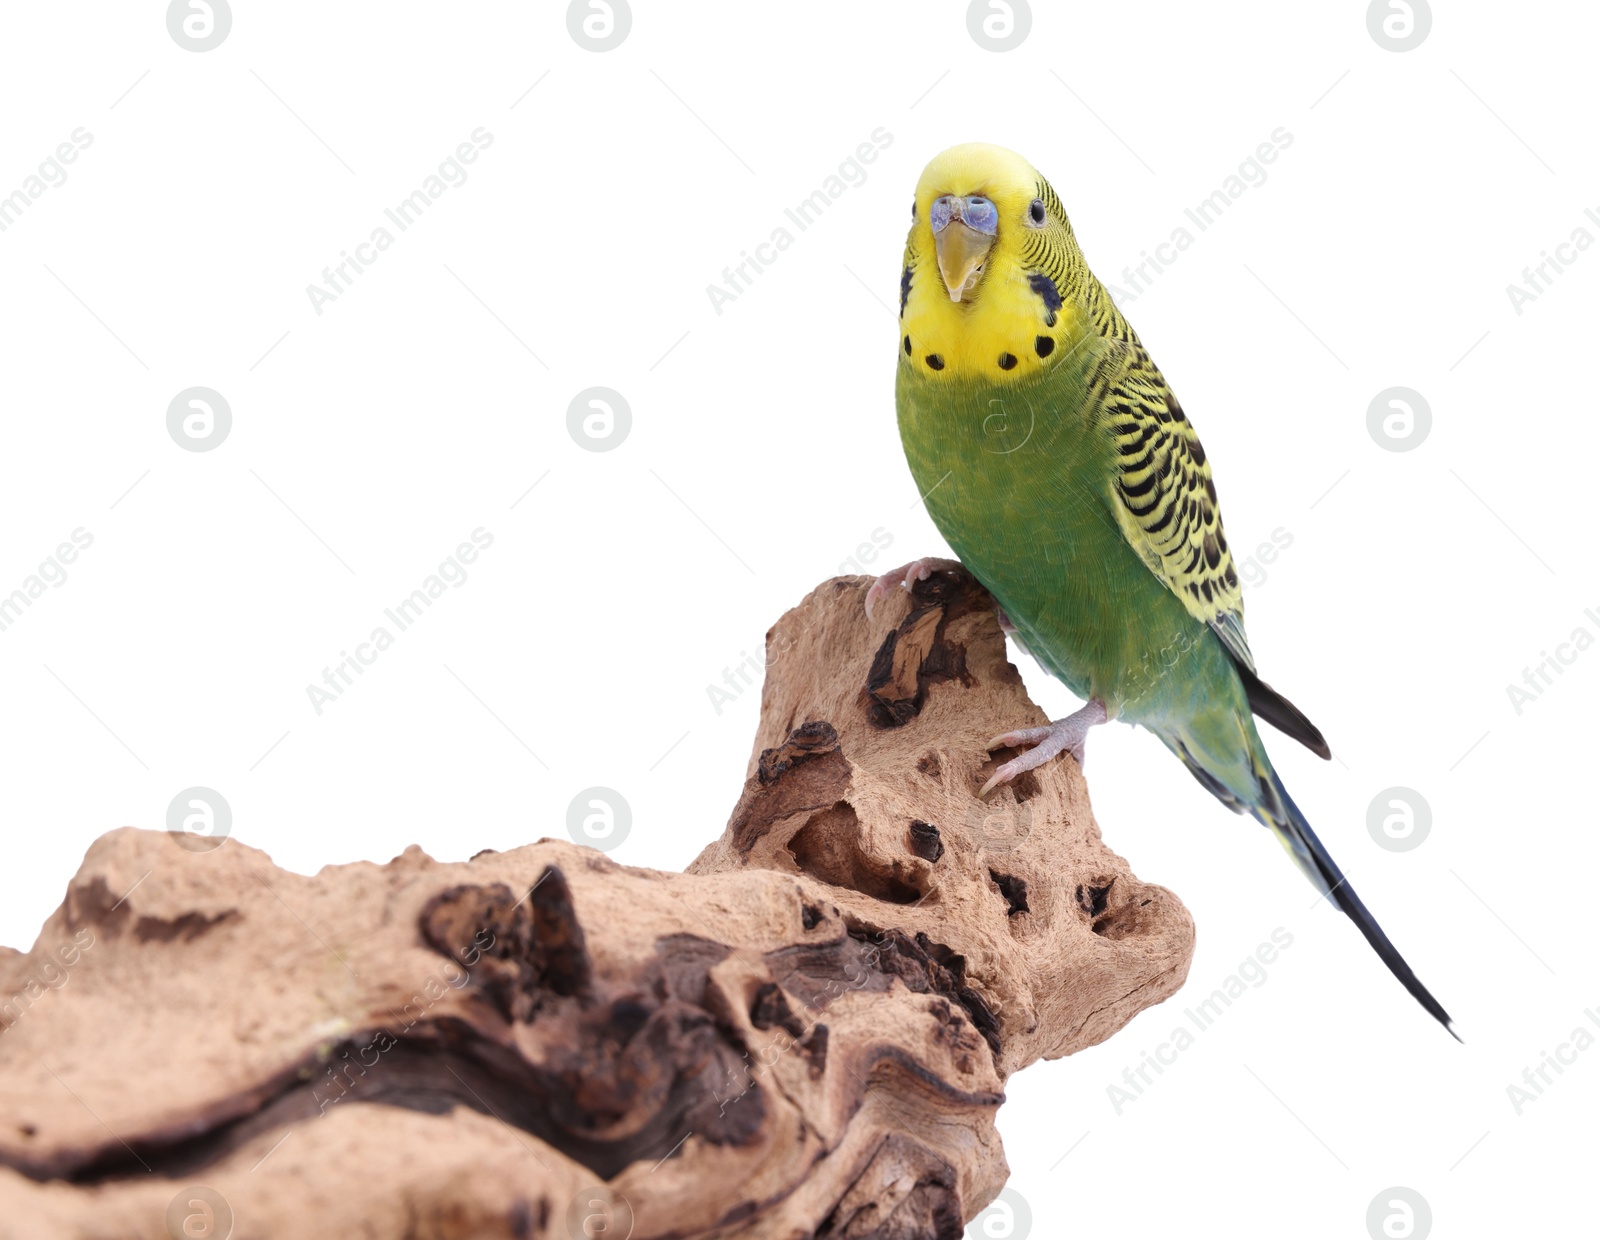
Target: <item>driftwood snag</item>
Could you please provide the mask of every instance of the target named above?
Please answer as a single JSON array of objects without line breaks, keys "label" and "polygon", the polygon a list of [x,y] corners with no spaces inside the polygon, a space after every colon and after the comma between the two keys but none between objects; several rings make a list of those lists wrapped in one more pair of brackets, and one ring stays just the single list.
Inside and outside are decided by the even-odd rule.
[{"label": "driftwood snag", "polygon": [[196,853],[155,832],[124,828],[98,839],[30,953],[0,950],[0,1235],[34,1237],[541,1237],[949,1240],[998,1193],[1008,1173],[994,1121],[1013,1071],[1097,1043],[1182,985],[1193,949],[1193,922],[1171,892],[1142,882],[1101,841],[1077,764],[1061,759],[980,801],[975,793],[1002,755],[982,751],[988,736],[1043,720],[1009,663],[990,599],[965,575],[939,574],[865,617],[866,578],[827,581],[770,631],[761,721],[744,788],[724,833],[682,875],[625,867],[590,849],[554,840],[445,865],[412,848],[386,865],[359,863],[296,876],[237,840]]}]

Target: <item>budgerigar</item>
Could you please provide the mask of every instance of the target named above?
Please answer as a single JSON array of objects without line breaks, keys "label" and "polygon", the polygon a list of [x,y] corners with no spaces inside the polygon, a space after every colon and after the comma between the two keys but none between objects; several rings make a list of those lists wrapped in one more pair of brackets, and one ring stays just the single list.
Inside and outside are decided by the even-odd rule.
[{"label": "budgerigar", "polygon": [[[1257,676],[1245,633],[1239,579],[1226,541],[1210,465],[1193,427],[1130,324],[1086,264],[1060,201],[1048,182],[1021,156],[997,146],[967,143],[936,156],[919,179],[901,278],[897,392],[899,430],[915,482],[935,523],[965,567],[990,591],[1019,641],[1088,705],[1056,723],[997,736],[989,747],[1031,747],[999,768],[983,792],[1067,751],[1082,759],[1084,736],[1093,725],[1116,718],[1150,729],[1217,799],[1267,825],[1318,889],[1350,917],[1390,970],[1429,1013],[1455,1033],[1447,1013],[1412,972],[1320,842],[1273,769],[1252,717],[1259,716],[1325,758],[1330,751],[1316,726]],[[938,561],[919,561],[881,579],[868,598],[934,570]]]}]

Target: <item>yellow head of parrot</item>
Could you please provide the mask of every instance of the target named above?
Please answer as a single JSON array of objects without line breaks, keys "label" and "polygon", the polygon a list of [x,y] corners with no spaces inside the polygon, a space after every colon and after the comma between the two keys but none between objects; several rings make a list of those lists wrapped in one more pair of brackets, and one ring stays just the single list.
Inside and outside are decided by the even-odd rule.
[{"label": "yellow head of parrot", "polygon": [[900,365],[935,383],[980,376],[991,382],[1018,382],[1058,365],[1069,354],[1068,341],[1082,326],[1081,304],[1095,292],[1081,282],[1091,279],[1056,193],[1028,161],[1004,147],[971,142],[944,151],[929,163],[919,179],[901,275]]},{"label": "yellow head of parrot", "polygon": [[919,181],[916,199],[918,226],[929,230],[941,279],[952,303],[972,298],[1003,232],[1025,225],[1040,177],[1026,160],[1003,147],[971,142],[948,149],[930,162]]}]

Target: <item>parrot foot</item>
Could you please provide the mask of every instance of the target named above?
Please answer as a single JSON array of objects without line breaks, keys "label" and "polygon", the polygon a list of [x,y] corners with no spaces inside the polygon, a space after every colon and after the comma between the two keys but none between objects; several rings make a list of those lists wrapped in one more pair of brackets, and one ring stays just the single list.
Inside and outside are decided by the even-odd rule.
[{"label": "parrot foot", "polygon": [[909,591],[914,583],[928,579],[935,571],[955,571],[962,567],[957,561],[934,557],[923,557],[879,577],[869,590],[865,602],[866,615],[871,618],[875,604],[897,586]]},{"label": "parrot foot", "polygon": [[1000,766],[980,790],[979,797],[986,796],[992,789],[1044,764],[1064,751],[1070,752],[1082,768],[1085,757],[1085,740],[1091,728],[1106,721],[1108,717],[1104,702],[1094,699],[1073,714],[1044,726],[1019,730],[1001,734],[988,742],[986,749],[1026,745],[1034,746],[1026,752]]}]

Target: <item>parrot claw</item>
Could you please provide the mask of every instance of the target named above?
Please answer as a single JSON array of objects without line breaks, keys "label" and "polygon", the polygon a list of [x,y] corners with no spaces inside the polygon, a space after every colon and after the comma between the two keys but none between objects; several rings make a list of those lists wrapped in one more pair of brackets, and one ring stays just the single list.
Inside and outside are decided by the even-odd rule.
[{"label": "parrot claw", "polygon": [[914,583],[928,579],[935,571],[955,571],[962,567],[957,561],[935,557],[924,557],[880,576],[869,589],[865,601],[865,613],[870,620],[877,602],[898,586],[909,591]]},{"label": "parrot claw", "polygon": [[1047,738],[1051,731],[1051,725],[1018,730],[1000,734],[986,742],[985,749],[989,751],[1004,747],[1014,747],[1037,744]]},{"label": "parrot claw", "polygon": [[1000,766],[980,790],[979,797],[985,797],[994,788],[1044,764],[1064,751],[1073,755],[1082,770],[1085,758],[1085,741],[1090,728],[1106,721],[1108,716],[1103,702],[1094,699],[1073,714],[1044,726],[1018,730],[998,735],[986,744],[986,750],[1027,745],[1033,746],[1026,752]]}]

